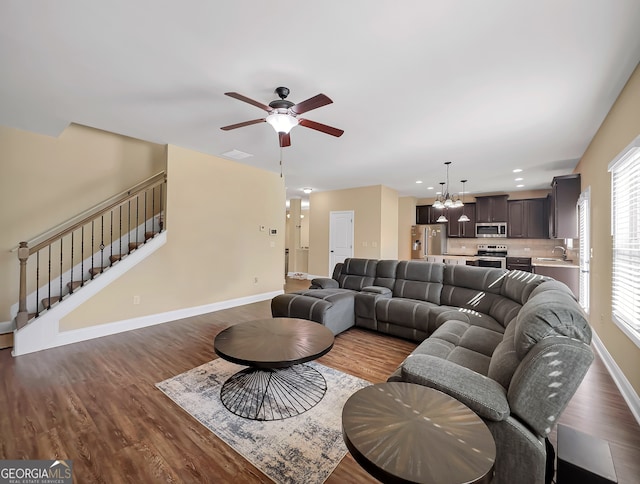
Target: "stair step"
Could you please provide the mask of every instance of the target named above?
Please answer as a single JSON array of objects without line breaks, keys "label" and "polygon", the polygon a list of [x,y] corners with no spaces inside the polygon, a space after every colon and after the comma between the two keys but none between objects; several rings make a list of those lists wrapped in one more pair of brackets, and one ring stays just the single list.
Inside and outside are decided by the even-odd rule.
[{"label": "stair step", "polygon": [[101,273],[102,272],[107,268],[105,267],[96,267],[89,269],[89,271],[88,271],[91,276],[94,277]]},{"label": "stair step", "polygon": [[86,281],[73,281],[73,283],[70,283],[72,282],[67,283],[67,288],[68,286],[70,292],[72,292],[74,291],[83,285]]},{"label": "stair step", "polygon": [[50,307],[61,300],[61,296],[54,296],[50,298],[45,298],[41,300],[41,303],[44,309],[50,309]]},{"label": "stair step", "polygon": [[109,259],[112,264],[122,259],[123,255],[113,255],[109,257]]},{"label": "stair step", "polygon": [[145,241],[150,239],[156,236],[154,235],[157,235],[157,232],[145,232]]},{"label": "stair step", "polygon": [[130,251],[132,251],[136,249],[140,246],[144,244],[143,243],[137,242],[131,242],[128,244],[129,250]]}]

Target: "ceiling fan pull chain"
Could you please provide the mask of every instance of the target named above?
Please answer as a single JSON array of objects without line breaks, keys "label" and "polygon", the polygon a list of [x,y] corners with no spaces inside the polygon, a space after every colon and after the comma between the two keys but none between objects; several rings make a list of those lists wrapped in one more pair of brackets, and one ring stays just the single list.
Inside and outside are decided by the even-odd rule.
[{"label": "ceiling fan pull chain", "polygon": [[283,149],[281,145],[280,148],[280,177],[283,178],[283,166],[282,157]]}]

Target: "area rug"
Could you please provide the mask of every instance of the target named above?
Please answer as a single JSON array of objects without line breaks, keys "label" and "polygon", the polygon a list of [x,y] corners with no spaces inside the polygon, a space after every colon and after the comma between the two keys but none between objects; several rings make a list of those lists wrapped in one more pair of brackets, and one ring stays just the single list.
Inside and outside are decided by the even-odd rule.
[{"label": "area rug", "polygon": [[371,383],[314,362],[307,363],[323,375],[327,383],[327,393],[316,406],[298,416],[272,421],[253,421],[234,415],[225,408],[220,399],[220,388],[229,377],[245,367],[234,364],[219,358],[155,385],[176,403],[235,450],[276,483],[307,484],[321,484],[326,480],[346,454],[347,450],[342,437],[341,414],[345,402],[355,392]]}]

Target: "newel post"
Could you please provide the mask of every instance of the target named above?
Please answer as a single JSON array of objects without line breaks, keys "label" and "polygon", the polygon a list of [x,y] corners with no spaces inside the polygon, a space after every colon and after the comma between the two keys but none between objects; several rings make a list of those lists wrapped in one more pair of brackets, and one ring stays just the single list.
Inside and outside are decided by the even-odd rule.
[{"label": "newel post", "polygon": [[16,326],[18,330],[27,324],[28,319],[27,302],[27,286],[26,281],[27,267],[27,263],[30,253],[27,242],[20,242],[18,250],[18,258],[20,262],[20,268],[19,303],[18,313],[16,317]]}]

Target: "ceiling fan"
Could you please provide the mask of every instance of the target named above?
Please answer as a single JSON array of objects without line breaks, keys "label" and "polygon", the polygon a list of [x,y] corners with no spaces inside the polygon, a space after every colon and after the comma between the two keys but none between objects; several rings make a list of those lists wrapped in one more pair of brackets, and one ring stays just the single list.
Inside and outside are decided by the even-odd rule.
[{"label": "ceiling fan", "polygon": [[320,94],[296,104],[285,99],[291,91],[285,87],[278,87],[275,91],[280,98],[271,102],[267,105],[249,98],[236,92],[225,92],[226,95],[245,102],[264,110],[269,114],[265,117],[230,125],[220,128],[226,131],[263,122],[269,123],[278,133],[281,147],[291,146],[290,132],[293,127],[299,125],[338,137],[342,135],[345,131],[297,116],[301,114],[332,103],[331,99],[324,94]]}]

